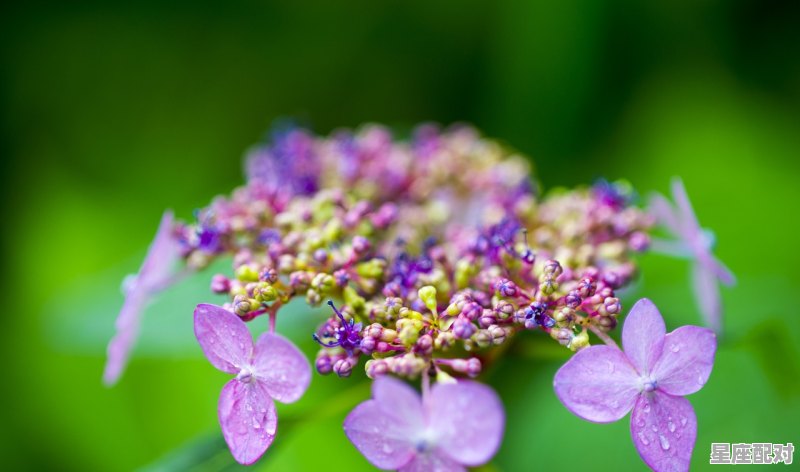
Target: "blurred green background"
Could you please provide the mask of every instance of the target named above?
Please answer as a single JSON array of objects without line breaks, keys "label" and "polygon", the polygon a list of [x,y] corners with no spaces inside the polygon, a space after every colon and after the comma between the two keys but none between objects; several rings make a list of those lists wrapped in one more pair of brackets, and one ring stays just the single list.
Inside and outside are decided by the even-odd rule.
[{"label": "blurred green background", "polygon": [[[206,272],[164,296],[147,313],[143,337],[122,383],[110,390],[100,386],[105,347],[122,300],[118,285],[125,274],[136,271],[165,206],[184,216],[242,182],[241,155],[279,117],[296,117],[322,133],[375,120],[405,131],[419,121],[468,122],[533,157],[544,188],[591,182],[595,177],[628,178],[641,194],[667,190],[670,176],[682,175],[702,223],[716,231],[718,254],[740,278],[737,288],[723,290],[727,321],[712,378],[702,391],[692,396],[700,427],[692,466],[708,470],[710,442],[791,442],[800,446],[800,333],[797,303],[790,300],[798,286],[797,209],[800,191],[800,3],[751,0],[555,2],[496,1],[144,2],[22,2],[3,6],[0,18],[0,138],[3,222],[3,312],[0,316],[0,352],[3,356],[1,463],[3,470],[129,470],[149,466],[182,469],[197,461],[199,470],[235,469],[221,441],[216,418],[217,395],[227,377],[206,362],[192,336],[191,311],[197,301],[209,301]],[[569,354],[544,337],[527,332],[485,380],[496,387],[507,408],[508,425],[502,450],[485,470],[644,470],[630,440],[627,419],[607,426],[582,422],[559,404],[551,388],[552,376]],[[362,375],[345,380],[315,376],[309,394],[297,404],[279,407],[279,436],[255,470],[371,470],[369,465],[346,440],[340,425],[347,411],[369,395]],[[667,318],[668,329],[700,320],[689,290],[687,262],[648,255],[641,260],[644,275],[623,300],[628,308],[640,295],[653,299]],[[299,307],[278,323],[312,357],[315,349],[308,335],[321,316]]]}]

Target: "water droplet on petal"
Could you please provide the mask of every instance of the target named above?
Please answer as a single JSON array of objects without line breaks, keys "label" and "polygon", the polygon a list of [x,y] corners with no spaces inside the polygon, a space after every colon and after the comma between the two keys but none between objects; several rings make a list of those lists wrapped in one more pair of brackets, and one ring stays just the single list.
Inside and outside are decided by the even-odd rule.
[{"label": "water droplet on petal", "polygon": [[651,409],[651,408],[649,403],[645,403],[643,410],[645,413],[649,413]]},{"label": "water droplet on petal", "polygon": [[658,432],[659,428],[655,425],[652,425],[651,428],[653,432]]},{"label": "water droplet on petal", "polygon": [[680,344],[672,344],[670,347],[670,349],[671,351],[676,353],[679,352],[680,348]]},{"label": "water droplet on petal", "polygon": [[687,418],[683,417],[680,418],[680,423],[682,427],[686,426],[687,422]]},{"label": "water droplet on petal", "polygon": [[392,447],[387,443],[384,443],[383,447],[382,449],[385,454],[391,454],[393,451]]},{"label": "water droplet on petal", "polygon": [[647,439],[645,434],[641,431],[638,434],[638,436],[640,440],[645,446],[650,444],[650,441]]},{"label": "water droplet on petal", "polygon": [[705,381],[704,383],[704,379],[702,374],[700,375],[698,375],[697,381],[699,385],[704,385]]},{"label": "water droplet on petal", "polygon": [[676,429],[676,428],[675,424],[671,421],[668,422],[668,427],[669,431],[674,433]]},{"label": "water droplet on petal", "polygon": [[660,444],[662,449],[666,451],[670,448],[670,444],[668,440],[664,435],[660,434],[658,435]]},{"label": "water droplet on petal", "polygon": [[637,426],[641,428],[644,428],[645,426],[645,421],[643,419],[639,419],[637,423]]},{"label": "water droplet on petal", "polygon": [[612,400],[610,403],[611,408],[615,409],[619,407],[619,402],[616,400]]}]

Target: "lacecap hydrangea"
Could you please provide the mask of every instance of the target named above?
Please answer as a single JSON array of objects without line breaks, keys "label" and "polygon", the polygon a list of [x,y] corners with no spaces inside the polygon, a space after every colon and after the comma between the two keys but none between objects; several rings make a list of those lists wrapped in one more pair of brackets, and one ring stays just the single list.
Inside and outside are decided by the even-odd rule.
[{"label": "lacecap hydrangea", "polygon": [[[648,299],[638,302],[625,322],[622,351],[608,333],[616,328],[625,312],[617,293],[637,276],[636,253],[652,250],[692,259],[696,292],[707,322],[719,331],[721,310],[717,282],[733,283],[733,276],[711,253],[711,239],[697,222],[681,180],[673,180],[674,205],[662,196],[653,196],[649,208],[639,207],[629,183],[600,181],[588,186],[543,194],[534,181],[528,159],[462,125],[443,130],[429,124],[418,127],[408,141],[395,140],[387,128],[371,125],[321,138],[297,127],[284,127],[246,155],[246,182],[227,196],[217,196],[190,221],[178,222],[166,211],[141,271],[125,281],[125,300],[109,350],[104,382],[114,385],[123,371],[148,301],[189,273],[202,270],[219,257],[233,257],[232,272],[211,276],[210,289],[229,300],[220,306],[200,302],[194,313],[195,335],[210,364],[232,376],[220,395],[218,414],[223,435],[236,461],[253,464],[267,451],[277,432],[278,419],[273,401],[292,402],[301,398],[311,382],[312,373],[345,377],[361,367],[374,382],[372,395],[343,419],[344,433],[371,464],[383,469],[456,471],[488,462],[496,453],[504,435],[505,415],[500,396],[479,380],[482,369],[502,356],[500,347],[528,330],[546,336],[575,353],[555,375],[555,394],[572,413],[593,422],[616,421],[632,410],[630,435],[645,464],[658,470],[687,470],[696,438],[697,418],[684,396],[699,390],[711,374],[716,346],[714,330],[684,326],[667,335],[659,311]],[[290,340],[274,332],[281,309],[294,298],[303,298],[310,306],[328,305],[328,319],[309,321],[308,334],[321,346],[312,365]],[[269,329],[254,341],[246,323],[262,315],[270,318]],[[601,345],[590,346],[593,335]],[[420,394],[409,383],[420,385]]]}]

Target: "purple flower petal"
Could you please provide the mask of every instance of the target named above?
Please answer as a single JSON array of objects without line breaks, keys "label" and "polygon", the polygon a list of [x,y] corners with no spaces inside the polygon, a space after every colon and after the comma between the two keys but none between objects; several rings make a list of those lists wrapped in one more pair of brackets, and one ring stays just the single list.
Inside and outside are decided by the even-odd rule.
[{"label": "purple flower petal", "polygon": [[368,400],[358,405],[346,418],[343,426],[347,437],[372,465],[382,469],[397,469],[408,463],[415,455],[413,438],[420,432],[408,424],[398,420],[391,410],[391,405],[382,405],[376,400]]},{"label": "purple flower petal", "polygon": [[736,284],[736,279],[733,273],[717,258],[708,252],[706,252],[698,257],[698,262],[702,264],[708,271],[712,273],[724,284],[730,286]]},{"label": "purple flower petal", "polygon": [[247,465],[255,462],[263,455],[274,439],[277,426],[277,417],[274,403],[266,391],[257,382],[243,383],[234,379],[226,384],[221,393],[218,406],[218,415],[224,438],[233,456],[237,462]]},{"label": "purple flower petal", "polygon": [[676,397],[656,391],[654,393],[641,395],[638,399],[631,415],[631,433],[634,444],[644,462],[657,472],[684,471],[688,470],[690,461],[696,438],[697,425],[695,413],[690,403],[684,397]]},{"label": "purple flower petal", "polygon": [[115,384],[121,375],[127,363],[133,346],[138,336],[140,325],[140,316],[146,304],[147,300],[143,293],[130,293],[126,298],[121,311],[116,321],[116,333],[109,343],[107,350],[107,358],[102,381],[108,386]]},{"label": "purple flower petal", "polygon": [[655,217],[657,222],[665,226],[671,232],[675,235],[680,235],[681,231],[680,222],[675,209],[671,203],[662,195],[657,193],[650,196],[648,208],[649,212]]},{"label": "purple flower petal", "polygon": [[162,216],[155,238],[149,247],[148,252],[139,272],[125,290],[125,300],[122,308],[115,323],[116,333],[110,342],[107,351],[108,359],[104,370],[103,379],[105,385],[110,386],[117,382],[125,367],[134,344],[138,336],[142,314],[154,293],[165,288],[173,281],[172,274],[175,264],[179,257],[177,241],[172,234],[174,220],[172,212],[168,210]]},{"label": "purple flower petal", "polygon": [[589,421],[601,423],[613,422],[622,418],[631,410],[639,392],[639,376],[622,351],[608,346],[598,345],[581,350],[559,369],[554,378],[554,389],[560,401],[572,412],[578,416]]},{"label": "purple flower petal", "polygon": [[409,429],[418,432],[424,430],[425,420],[423,417],[423,407],[420,395],[405,382],[389,376],[381,376],[372,383],[372,394],[374,399],[393,417],[399,422],[406,424]]},{"label": "purple flower petal", "polygon": [[657,238],[651,238],[649,248],[650,251],[657,253],[666,255],[677,258],[693,259],[695,256],[694,252],[682,239],[672,240],[668,240]]},{"label": "purple flower petal", "polygon": [[701,229],[698,222],[684,185],[682,181],[679,177],[674,177],[671,183],[671,187],[673,198],[677,205],[679,213],[679,218],[680,232],[687,241],[695,241],[701,237]]},{"label": "purple flower petal", "polygon": [[466,468],[438,450],[435,450],[428,453],[417,455],[414,459],[404,466],[399,469],[399,472],[465,472]]},{"label": "purple flower petal", "polygon": [[622,341],[625,354],[640,374],[647,375],[662,352],[662,346],[666,331],[663,319],[656,306],[648,299],[644,298],[638,301],[631,309],[624,322],[622,334]]},{"label": "purple flower petal", "polygon": [[487,462],[498,451],[504,432],[505,417],[502,404],[496,393],[489,387],[479,383],[468,381],[461,381],[455,384],[436,384],[432,389],[430,397],[425,406],[428,413],[428,423],[436,443],[437,447],[459,463],[470,466],[476,466]]},{"label": "purple flower petal", "polygon": [[720,333],[722,315],[721,296],[716,276],[705,267],[698,262],[693,265],[692,270],[692,286],[699,310],[705,321],[705,323],[715,331]]},{"label": "purple flower petal", "polygon": [[194,329],[196,337],[205,355],[212,364],[221,371],[234,374],[239,373],[241,367],[249,364],[253,354],[253,344],[250,332],[243,321],[236,315],[218,306],[207,304],[199,304],[194,311]]},{"label": "purple flower petal", "polygon": [[166,210],[162,217],[155,238],[149,247],[148,252],[136,280],[136,285],[150,291],[162,289],[171,282],[174,266],[179,259],[179,246],[178,241],[172,233],[174,225],[174,216],[171,210]]},{"label": "purple flower petal", "polygon": [[311,378],[311,369],[309,361],[297,347],[282,336],[271,333],[264,333],[258,340],[256,344],[253,365],[256,376],[273,399],[285,403],[290,403],[299,399],[304,393],[309,385]]},{"label": "purple flower petal", "polygon": [[672,395],[687,395],[698,391],[707,381],[713,367],[715,353],[717,344],[714,332],[708,329],[694,326],[683,326],[668,334],[665,339],[663,354],[654,366],[652,376],[657,379],[658,389]]}]

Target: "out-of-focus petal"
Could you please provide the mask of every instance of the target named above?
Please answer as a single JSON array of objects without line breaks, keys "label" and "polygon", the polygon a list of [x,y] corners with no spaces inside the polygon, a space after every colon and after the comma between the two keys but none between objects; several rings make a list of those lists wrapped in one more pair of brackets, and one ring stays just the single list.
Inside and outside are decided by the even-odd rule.
[{"label": "out-of-focus petal", "polygon": [[655,253],[667,255],[672,257],[690,259],[695,258],[694,253],[690,247],[682,240],[668,240],[657,238],[651,238],[649,250]]},{"label": "out-of-focus petal", "polygon": [[221,307],[208,304],[199,304],[194,311],[194,329],[196,337],[204,353],[210,362],[218,369],[233,374],[238,373],[242,367],[250,363],[253,352],[253,344],[251,334],[243,321],[237,316]]},{"label": "out-of-focus petal", "polygon": [[432,389],[431,394],[425,405],[428,421],[436,446],[460,464],[475,466],[485,463],[495,455],[503,438],[505,419],[502,403],[497,395],[490,387],[476,382],[460,381],[454,384],[436,384]]},{"label": "out-of-focus petal", "polygon": [[640,374],[645,375],[650,372],[655,362],[661,354],[663,342],[666,332],[664,321],[656,306],[648,299],[644,298],[636,302],[625,319],[622,332],[622,341],[625,354]]},{"label": "out-of-focus petal", "polygon": [[714,274],[720,282],[728,286],[735,285],[736,279],[733,273],[720,260],[709,253],[708,253],[698,258],[698,262],[705,266],[706,269]]},{"label": "out-of-focus petal", "polygon": [[665,339],[663,354],[654,367],[652,375],[657,381],[658,388],[669,394],[682,396],[696,392],[708,381],[713,365],[717,345],[715,333],[709,329],[693,326],[683,326],[668,334]]},{"label": "out-of-focus petal", "polygon": [[428,453],[418,455],[406,465],[400,468],[398,472],[465,472],[466,468],[449,457],[440,451],[435,450]]},{"label": "out-of-focus petal", "polygon": [[262,386],[255,382],[246,384],[234,379],[226,384],[221,393],[218,406],[218,413],[223,435],[235,460],[243,465],[252,464],[262,456],[274,439],[277,427],[277,417],[274,403]]},{"label": "out-of-focus petal", "polygon": [[609,346],[599,345],[586,348],[577,353],[559,369],[554,378],[554,389],[561,402],[572,412],[578,416],[589,421],[603,423],[616,421],[625,416],[632,408],[639,392],[639,376],[623,352]]},{"label": "out-of-focus petal", "polygon": [[165,288],[172,280],[172,272],[179,257],[177,242],[172,233],[174,222],[173,213],[168,209],[163,215],[155,237],[149,247],[148,252],[138,274],[129,277],[124,285],[125,301],[115,323],[116,331],[107,348],[107,360],[102,381],[108,386],[115,385],[127,364],[132,349],[138,336],[142,315],[154,293]]},{"label": "out-of-focus petal", "polygon": [[299,399],[304,393],[309,385],[311,378],[311,370],[310,363],[299,349],[293,344],[282,336],[270,332],[262,334],[256,344],[253,365],[257,377],[262,383],[273,399],[285,403],[290,403]]},{"label": "out-of-focus petal", "polygon": [[675,472],[688,470],[692,452],[695,444],[697,425],[695,413],[690,403],[685,398],[672,396],[656,391],[651,394],[642,395],[638,399],[631,415],[631,433],[634,444],[644,462],[657,472]]},{"label": "out-of-focus petal", "polygon": [[172,278],[174,267],[179,258],[178,242],[172,232],[174,225],[174,217],[171,210],[166,210],[163,215],[154,239],[149,247],[147,255],[141,267],[137,280],[137,285],[148,291],[155,291],[163,289]]},{"label": "out-of-focus petal", "polygon": [[673,235],[680,235],[681,233],[680,223],[674,207],[662,194],[655,193],[650,196],[647,211],[656,218],[657,223],[662,225],[668,229]]},{"label": "out-of-focus petal", "polygon": [[698,222],[684,185],[682,181],[679,177],[673,177],[671,184],[671,188],[672,194],[678,209],[680,232],[685,239],[689,241],[697,240],[701,235],[701,229]]},{"label": "out-of-focus petal", "polygon": [[425,421],[423,415],[423,405],[419,394],[405,382],[386,375],[376,378],[372,385],[372,396],[384,410],[385,414],[395,419],[399,423],[405,424],[409,430],[420,432],[424,429]]},{"label": "out-of-focus petal", "polygon": [[705,321],[706,325],[716,332],[720,332],[722,323],[722,311],[720,291],[715,274],[703,265],[698,262],[692,266],[692,287],[699,310]]},{"label": "out-of-focus petal", "polygon": [[415,451],[413,440],[421,432],[412,428],[406,423],[400,422],[386,411],[391,405],[381,406],[378,401],[373,399],[359,404],[346,418],[343,426],[346,436],[365,457],[371,463],[375,466],[382,469],[397,469],[407,464],[414,457]]},{"label": "out-of-focus petal", "polygon": [[142,292],[133,292],[126,295],[125,301],[121,311],[116,321],[116,333],[109,343],[107,350],[107,360],[104,371],[103,378],[105,385],[110,386],[117,382],[127,364],[130,354],[139,332],[142,313],[148,300]]}]

